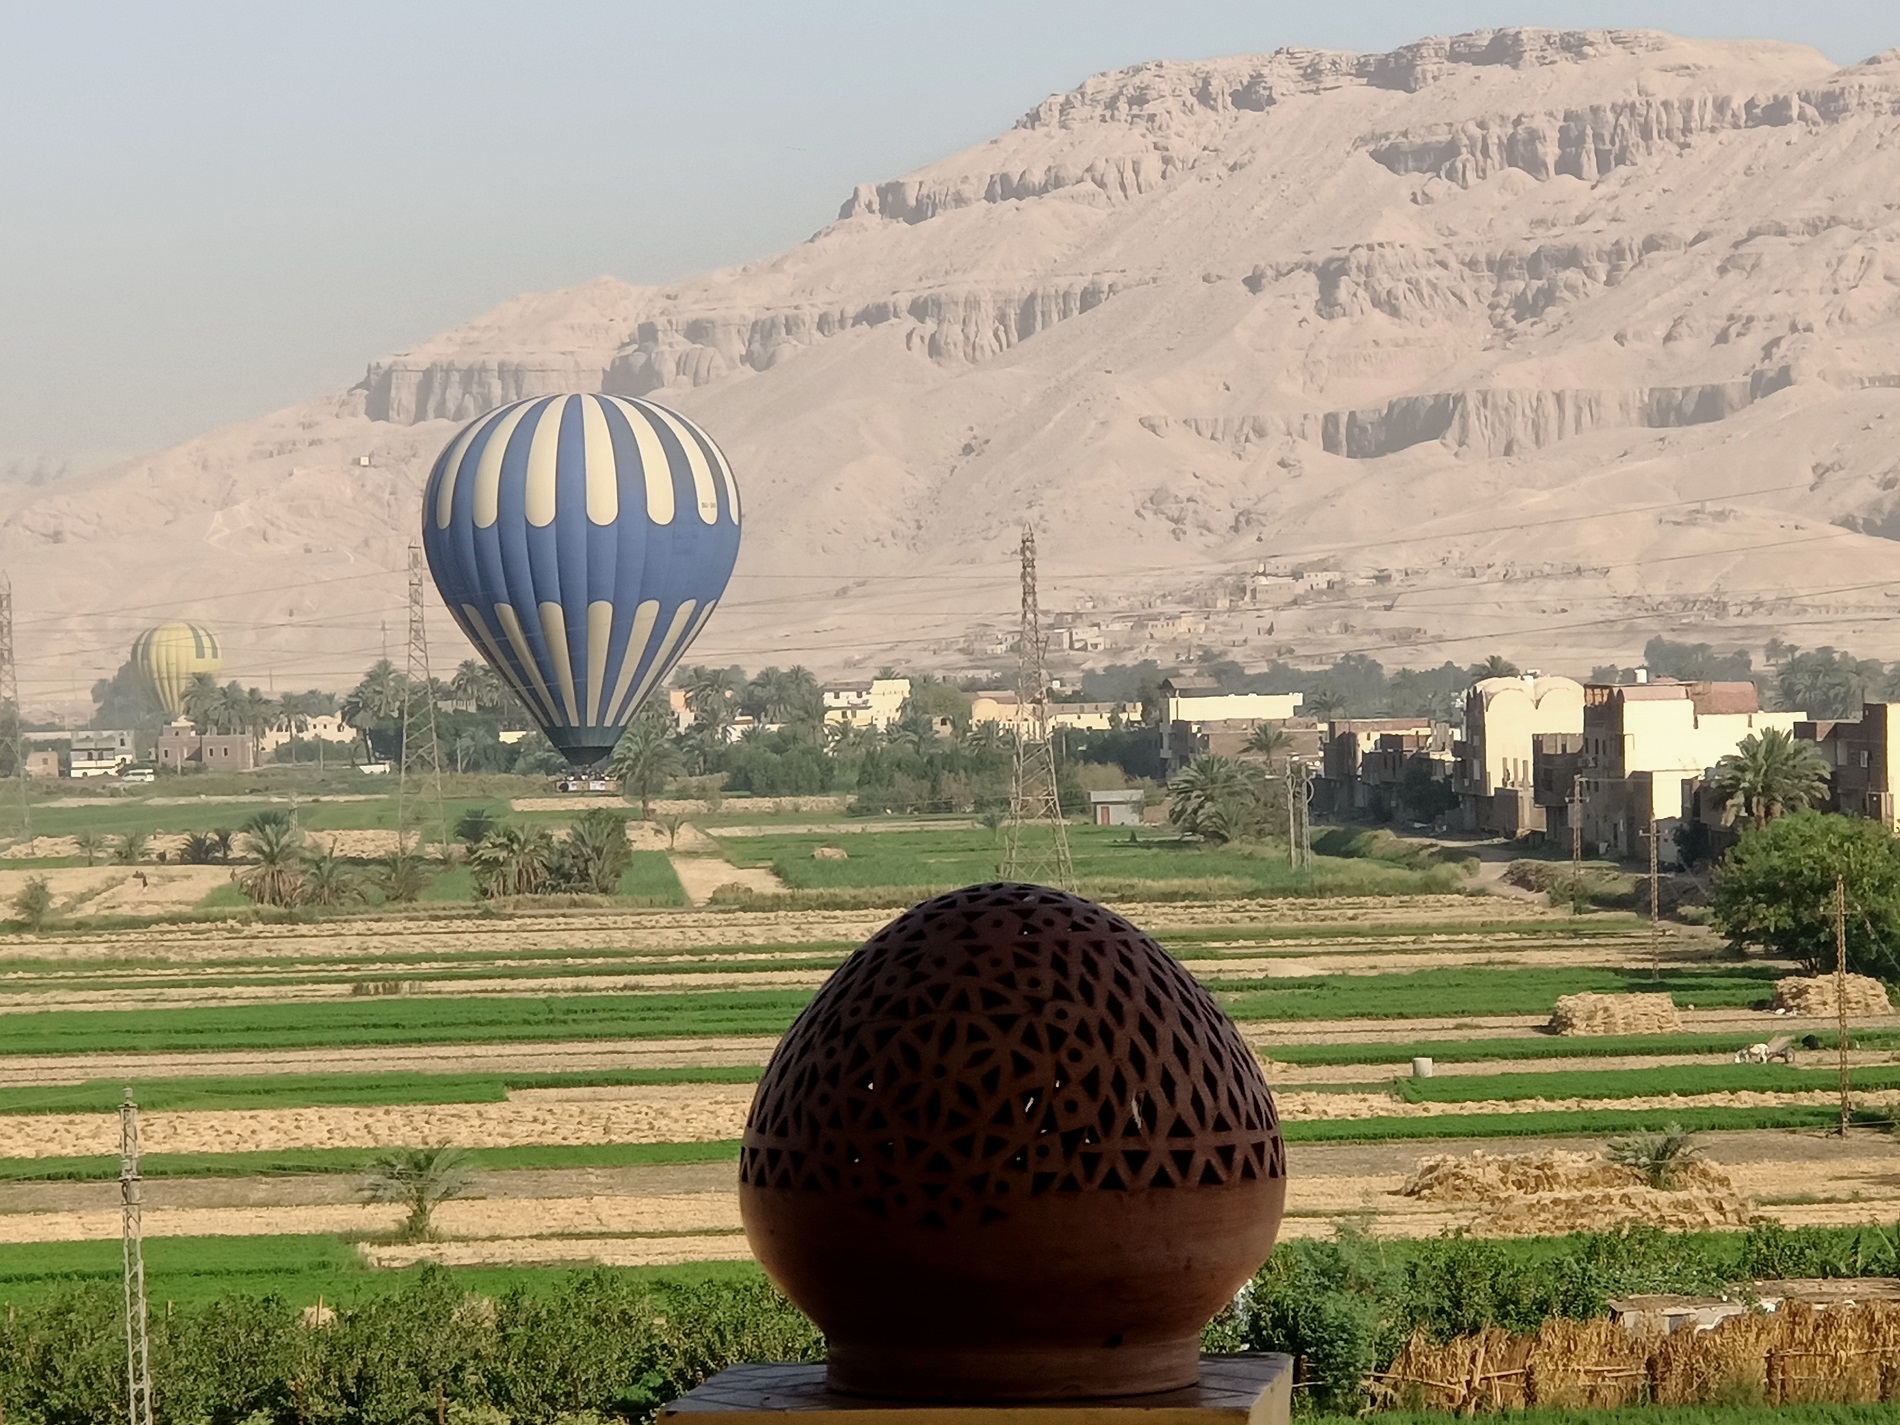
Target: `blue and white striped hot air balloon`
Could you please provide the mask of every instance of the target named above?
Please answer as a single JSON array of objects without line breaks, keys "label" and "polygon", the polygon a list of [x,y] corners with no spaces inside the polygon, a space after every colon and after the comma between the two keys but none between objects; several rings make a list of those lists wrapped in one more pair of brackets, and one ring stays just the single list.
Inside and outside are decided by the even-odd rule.
[{"label": "blue and white striped hot air balloon", "polygon": [[437,588],[459,625],[572,764],[585,767],[607,757],[642,700],[659,687],[712,614],[733,569],[740,540],[739,495],[730,466],[713,441],[684,416],[648,401],[592,393],[529,398],[503,406],[469,424],[450,442],[433,468],[424,492],[423,545]]}]

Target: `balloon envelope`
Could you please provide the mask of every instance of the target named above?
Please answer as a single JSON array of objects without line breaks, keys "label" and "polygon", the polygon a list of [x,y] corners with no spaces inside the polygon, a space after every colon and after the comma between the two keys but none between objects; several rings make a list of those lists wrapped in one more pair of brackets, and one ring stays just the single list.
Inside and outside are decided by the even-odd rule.
[{"label": "balloon envelope", "polygon": [[176,620],[148,629],[133,642],[130,659],[146,685],[173,721],[183,715],[185,693],[199,673],[215,676],[222,670],[221,649],[217,636],[200,625]]},{"label": "balloon envelope", "polygon": [[424,487],[423,546],[437,588],[458,624],[571,763],[583,767],[608,756],[633,713],[662,682],[711,615],[732,571],[740,539],[739,495],[729,463],[710,439],[685,417],[646,400],[576,393],[507,404],[467,425],[446,447]]}]

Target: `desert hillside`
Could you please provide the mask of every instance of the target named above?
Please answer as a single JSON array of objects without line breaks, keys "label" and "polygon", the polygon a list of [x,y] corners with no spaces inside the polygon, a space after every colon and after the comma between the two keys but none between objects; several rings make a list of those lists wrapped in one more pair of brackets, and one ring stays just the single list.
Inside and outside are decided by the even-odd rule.
[{"label": "desert hillside", "polygon": [[[699,653],[751,664],[992,666],[1015,607],[1013,544],[1025,516],[1041,531],[1045,607],[1074,613],[1095,663],[1212,649],[1243,661],[1365,650],[1392,665],[1503,653],[1553,669],[1625,658],[1655,631],[1758,645],[1768,636],[1900,657],[1891,572],[1900,561],[1900,51],[1844,70],[1795,45],[1685,41],[1650,32],[1509,31],[1428,40],[1382,56],[1308,51],[1133,67],[1046,99],[991,142],[901,178],[857,188],[830,226],[784,254],[657,289],[606,281],[519,300],[370,368],[354,386],[0,508],[0,559],[13,577],[29,708],[69,701],[113,665],[148,613],[198,616],[222,628],[232,672],[280,687],[346,683],[400,623],[402,564],[426,467],[460,422],[509,397],[566,388],[649,395],[687,411],[725,446],[746,489],[747,537],[734,587]],[[445,617],[435,634],[448,662],[465,655]]]}]

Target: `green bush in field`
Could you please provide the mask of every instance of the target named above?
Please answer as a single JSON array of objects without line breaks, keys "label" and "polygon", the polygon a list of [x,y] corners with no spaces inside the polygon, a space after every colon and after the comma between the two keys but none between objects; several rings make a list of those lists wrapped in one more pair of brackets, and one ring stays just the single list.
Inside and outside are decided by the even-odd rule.
[{"label": "green bush in field", "polygon": [[429,875],[422,857],[411,850],[397,849],[379,860],[372,871],[373,881],[387,904],[408,904],[417,900],[429,884]]},{"label": "green bush in field", "polygon": [[[719,1369],[745,1361],[817,1359],[823,1346],[808,1322],[763,1281],[656,1288],[607,1270],[576,1274],[549,1291],[511,1290],[497,1299],[471,1295],[446,1270],[425,1267],[403,1290],[334,1309],[334,1316],[306,1324],[300,1306],[277,1297],[235,1296],[152,1315],[152,1369],[157,1416],[165,1425],[330,1422],[334,1425],[390,1425],[446,1419],[466,1422],[645,1421],[661,1405]],[[34,1308],[9,1313],[0,1327],[0,1410],[10,1425],[88,1425],[123,1418],[124,1350],[117,1289],[103,1284],[64,1292]]]},{"label": "green bush in field", "polygon": [[371,1159],[364,1194],[370,1202],[402,1204],[409,1213],[399,1232],[400,1241],[428,1241],[434,1237],[433,1210],[441,1202],[461,1195],[470,1185],[469,1157],[464,1150],[447,1145],[391,1150]]},{"label": "green bush in field", "polygon": [[119,864],[127,865],[136,864],[146,859],[149,845],[149,834],[142,830],[131,830],[121,835],[113,849],[114,861]]},{"label": "green bush in field", "polygon": [[16,917],[29,929],[36,932],[41,929],[51,912],[54,902],[54,897],[46,877],[30,877],[19,892],[12,898],[11,905]]}]

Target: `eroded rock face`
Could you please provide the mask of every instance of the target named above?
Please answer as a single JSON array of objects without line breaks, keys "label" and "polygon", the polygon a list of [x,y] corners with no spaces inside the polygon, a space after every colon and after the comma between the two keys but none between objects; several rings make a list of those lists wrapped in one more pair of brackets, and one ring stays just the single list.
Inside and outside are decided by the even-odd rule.
[{"label": "eroded rock face", "polygon": [[[410,505],[450,423],[517,396],[595,388],[675,402],[716,433],[746,480],[750,532],[739,577],[779,580],[721,611],[705,653],[836,667],[844,655],[960,658],[972,623],[1008,620],[1007,553],[1021,518],[1039,519],[1046,601],[1134,599],[1206,607],[1214,579],[1312,553],[1377,584],[1376,597],[1336,593],[1219,635],[1241,660],[1383,646],[1386,639],[1541,627],[1525,608],[1480,597],[1406,601],[1457,568],[1475,582],[1537,583],[1551,633],[1505,651],[1553,664],[1549,639],[1590,641],[1627,662],[1629,620],[1694,614],[1701,637],[1797,614],[1823,536],[1831,584],[1883,580],[1900,502],[1891,428],[1900,415],[1900,61],[1890,54],[1844,70],[1791,45],[1686,41],[1649,32],[1497,30],[1421,41],[1381,56],[1312,51],[1131,66],[1047,98],[987,144],[850,194],[833,224],[781,255],[655,289],[611,281],[523,298],[369,369],[355,388],[111,471],[80,492],[19,488],[0,497],[0,555],[62,610],[169,593],[179,544],[211,543],[237,589],[349,575],[334,594],[247,612],[290,657],[310,609],[376,608],[393,597],[362,570],[400,570]],[[1828,600],[1829,639],[1872,657],[1900,655],[1900,626],[1877,592]],[[994,571],[894,617],[880,581],[969,564]],[[1103,649],[1106,657],[1180,656],[1159,642]],[[1061,583],[1125,567],[1127,588]],[[1615,522],[1604,512],[1633,504],[1655,512]]]}]

